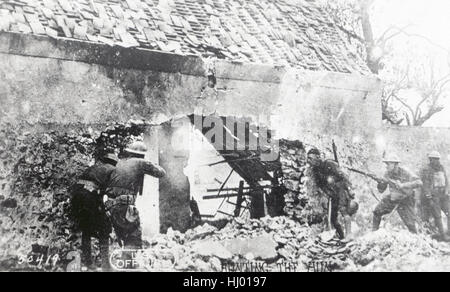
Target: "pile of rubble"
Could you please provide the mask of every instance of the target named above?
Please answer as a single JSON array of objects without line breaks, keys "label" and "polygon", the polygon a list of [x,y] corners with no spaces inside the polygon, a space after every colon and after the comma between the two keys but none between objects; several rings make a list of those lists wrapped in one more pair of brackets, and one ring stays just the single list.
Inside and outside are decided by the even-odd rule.
[{"label": "pile of rubble", "polygon": [[359,238],[353,243],[348,265],[345,271],[358,271],[375,272],[394,271],[415,272],[450,271],[450,246],[446,243],[437,242],[428,235],[420,234],[419,235],[413,234],[403,229],[380,229],[379,231],[368,233]]},{"label": "pile of rubble", "polygon": [[350,248],[346,244],[335,239],[334,234],[327,232],[323,233],[319,230],[284,217],[273,218],[267,217],[260,220],[246,220],[236,219],[220,230],[206,224],[189,231],[184,234],[171,230],[167,234],[158,236],[150,241],[146,251],[147,261],[144,269],[151,271],[251,271],[256,272],[275,271],[307,271],[312,269],[316,263],[326,263],[328,270],[343,270],[347,265],[346,261],[349,257]]},{"label": "pile of rubble", "polygon": [[184,234],[171,230],[166,234],[158,236],[150,241],[143,264],[144,270],[151,271],[183,271],[218,272],[222,271],[235,272],[298,272],[303,271],[318,272],[341,271],[450,271],[450,246],[439,243],[424,235],[414,235],[405,230],[389,230],[383,229],[377,232],[371,232],[353,241],[341,241],[336,238],[334,232],[324,232],[318,228],[308,226],[284,217],[271,218],[267,217],[260,220],[244,220],[236,219],[220,230],[206,224],[189,231]]},{"label": "pile of rubble", "polygon": [[[358,271],[450,271],[450,248],[445,244],[439,243],[424,235],[414,235],[402,230],[391,229],[367,234],[362,227],[367,226],[374,200],[370,192],[371,185],[357,176],[358,201],[364,206],[355,219],[362,235],[352,242],[343,242],[336,239],[333,232],[323,232],[323,224],[316,224],[326,217],[326,206],[307,172],[305,148],[300,142],[286,142],[280,143],[283,184],[287,191],[285,198],[285,217],[265,218],[258,220],[248,220],[236,219],[220,229],[206,224],[183,233],[171,230],[148,241],[143,267],[150,271]],[[0,269],[5,270],[19,269],[20,256],[32,254],[45,254],[47,258],[58,255],[60,260],[58,266],[47,265],[49,270],[61,270],[70,264],[70,252],[78,249],[80,240],[68,215],[69,189],[81,172],[106,150],[122,150],[131,140],[138,139],[148,126],[140,121],[96,129],[70,126],[70,130],[38,127],[31,132],[29,126],[2,127],[0,131],[0,249]],[[343,160],[349,165],[351,161]]]}]

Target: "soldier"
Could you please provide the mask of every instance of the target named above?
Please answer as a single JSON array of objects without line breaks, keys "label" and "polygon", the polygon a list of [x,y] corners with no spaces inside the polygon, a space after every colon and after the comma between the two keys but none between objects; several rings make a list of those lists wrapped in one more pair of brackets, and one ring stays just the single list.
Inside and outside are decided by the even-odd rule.
[{"label": "soldier", "polygon": [[322,160],[320,151],[314,147],[308,153],[308,163],[312,168],[315,180],[318,186],[331,200],[331,212],[330,220],[332,225],[335,229],[340,239],[344,239],[345,237],[344,231],[338,219],[339,211],[344,218],[347,235],[351,233],[351,216],[357,212],[358,206],[356,202],[352,201],[355,197],[353,192],[351,191],[352,185],[345,173],[343,173],[336,162],[332,160]]},{"label": "soldier", "polygon": [[119,159],[113,154],[108,154],[99,159],[94,166],[88,168],[79,178],[72,190],[72,197],[71,206],[72,214],[82,233],[82,242],[81,246],[82,254],[82,263],[88,267],[92,266],[91,243],[91,237],[97,237],[99,240],[101,260],[102,260],[102,268],[106,270],[109,269],[109,236],[112,230],[111,225],[107,216],[103,202],[103,196],[112,174]]},{"label": "soldier", "polygon": [[423,184],[421,198],[422,208],[430,212],[433,217],[439,232],[439,238],[445,241],[449,241],[450,237],[446,235],[443,227],[441,211],[443,211],[447,217],[447,230],[450,230],[450,200],[448,192],[449,188],[448,180],[445,169],[440,162],[441,156],[439,152],[435,151],[428,155],[429,163],[422,169],[420,174]]},{"label": "soldier", "polygon": [[106,192],[109,198],[106,203],[113,227],[118,238],[122,245],[130,249],[142,249],[142,234],[139,215],[135,205],[136,197],[142,194],[143,182],[145,174],[151,175],[158,178],[164,177],[166,173],[164,169],[144,159],[148,148],[141,142],[134,142],[124,152],[111,177],[111,182]]},{"label": "soldier", "polygon": [[373,219],[373,229],[374,231],[378,230],[381,222],[382,216],[391,213],[396,210],[411,233],[417,233],[415,222],[414,205],[415,204],[414,189],[421,187],[422,183],[418,177],[399,165],[401,161],[395,154],[391,154],[382,161],[386,164],[387,171],[384,176],[384,179],[378,180],[378,189],[380,193],[384,193],[389,185],[389,192],[375,208]]}]

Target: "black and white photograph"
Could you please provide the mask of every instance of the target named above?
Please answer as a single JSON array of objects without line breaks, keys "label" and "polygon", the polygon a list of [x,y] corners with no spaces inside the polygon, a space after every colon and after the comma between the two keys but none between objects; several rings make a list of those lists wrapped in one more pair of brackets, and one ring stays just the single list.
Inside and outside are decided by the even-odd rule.
[{"label": "black and white photograph", "polygon": [[450,272],[450,1],[441,0],[0,0],[0,272],[125,272],[174,272],[173,287],[226,288],[266,288],[278,284],[271,274],[354,272]]}]

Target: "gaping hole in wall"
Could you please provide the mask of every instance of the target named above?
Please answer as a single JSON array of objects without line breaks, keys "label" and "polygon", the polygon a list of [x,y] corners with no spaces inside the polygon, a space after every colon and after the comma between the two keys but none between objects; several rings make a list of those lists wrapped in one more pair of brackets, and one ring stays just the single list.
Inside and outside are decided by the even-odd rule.
[{"label": "gaping hole in wall", "polygon": [[[193,187],[191,195],[198,203],[201,219],[208,222],[236,217],[253,218],[260,218],[269,214],[276,215],[281,215],[282,207],[278,207],[278,213],[274,205],[281,202],[272,199],[274,186],[279,185],[278,178],[274,175],[280,173],[280,166],[277,147],[270,148],[269,139],[262,141],[264,137],[270,136],[270,131],[252,124],[249,119],[242,118],[210,116],[206,117],[202,116],[190,115],[190,121],[193,126],[191,134],[191,159],[187,170],[190,174],[190,180]],[[258,138],[259,131],[267,131]],[[264,150],[268,157],[264,160]],[[270,158],[268,154],[273,154]]]},{"label": "gaping hole in wall", "polygon": [[312,181],[307,179],[308,175],[306,164],[306,151],[304,145],[298,141],[276,140],[272,138],[273,134],[271,130],[265,127],[254,124],[250,119],[233,117],[203,116],[190,115],[189,119],[194,126],[191,133],[190,154],[189,164],[187,168],[191,183],[191,197],[197,201],[201,218],[208,221],[215,220],[222,218],[245,217],[255,219],[267,216],[273,217],[286,215],[301,222],[310,224],[321,223],[326,209],[326,202],[322,202],[322,196],[314,192],[315,188]]},{"label": "gaping hole in wall", "polygon": [[[0,170],[0,182],[3,186],[0,208],[1,229],[4,235],[0,240],[3,252],[16,251],[25,254],[29,253],[31,243],[35,248],[46,248],[49,254],[60,254],[62,258],[79,247],[80,243],[76,227],[70,217],[70,188],[77,180],[79,175],[97,158],[107,151],[121,152],[131,141],[142,140],[148,147],[147,159],[161,165],[167,172],[167,177],[158,180],[149,176],[145,178],[142,194],[137,201],[144,237],[149,238],[159,232],[166,232],[171,229],[183,232],[206,222],[221,228],[234,217],[257,218],[268,216],[287,216],[303,223],[320,223],[325,215],[320,196],[316,197],[308,179],[304,144],[298,141],[275,141],[270,130],[253,124],[250,119],[231,117],[208,117],[191,115],[182,119],[173,119],[165,123],[153,125],[140,121],[131,121],[125,124],[103,125],[42,125],[33,127],[23,124],[1,130],[2,138],[0,156],[4,162]],[[1,263],[7,266],[17,264],[17,257],[10,262]]]}]

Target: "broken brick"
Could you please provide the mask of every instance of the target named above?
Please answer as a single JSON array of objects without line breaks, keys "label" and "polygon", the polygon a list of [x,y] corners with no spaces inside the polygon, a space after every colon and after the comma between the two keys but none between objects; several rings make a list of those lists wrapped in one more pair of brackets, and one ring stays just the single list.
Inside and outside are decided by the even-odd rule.
[{"label": "broken brick", "polygon": [[12,198],[9,198],[5,200],[0,203],[1,206],[5,208],[17,208],[18,204],[17,205],[17,200]]}]

